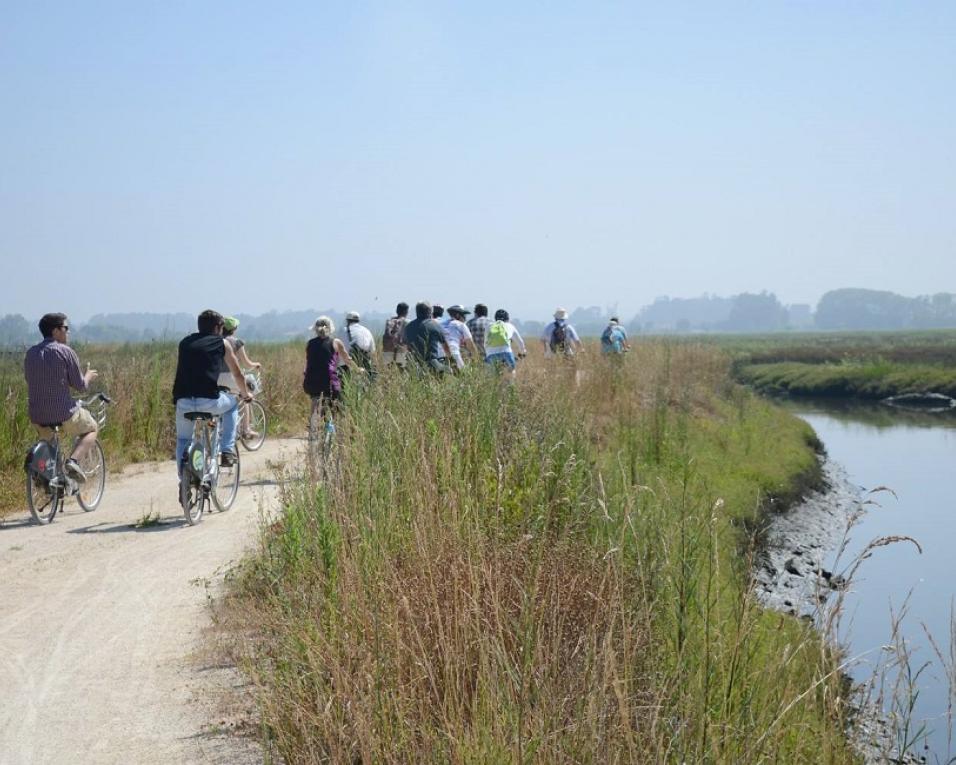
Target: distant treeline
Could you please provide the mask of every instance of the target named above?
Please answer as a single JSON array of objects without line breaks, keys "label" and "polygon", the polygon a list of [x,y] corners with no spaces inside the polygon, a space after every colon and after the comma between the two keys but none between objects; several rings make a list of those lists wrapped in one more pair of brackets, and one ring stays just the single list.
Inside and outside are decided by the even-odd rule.
[{"label": "distant treeline", "polygon": [[[632,317],[619,317],[632,333],[664,334],[714,332],[745,333],[788,331],[837,330],[891,330],[956,328],[956,294],[940,293],[930,296],[906,297],[887,291],[847,288],[826,292],[815,310],[808,304],[783,305],[773,293],[743,293],[730,297],[706,295],[694,298],[660,297]],[[114,313],[94,315],[87,323],[74,323],[76,341],[99,343],[173,341],[194,330],[196,317],[190,314]],[[260,315],[238,314],[241,324],[239,334],[247,340],[284,340],[307,336],[309,328],[317,315],[328,314],[341,324],[345,312],[332,309],[271,312]],[[20,315],[8,314],[0,319],[0,347],[17,347],[35,342],[37,335],[36,320],[30,321]],[[594,336],[600,334],[614,310],[593,306],[576,308],[570,314],[570,321],[581,335]],[[533,337],[541,332],[549,317],[535,318],[516,316],[512,318],[525,336]],[[363,313],[363,322],[378,335],[389,315],[379,312]]]}]

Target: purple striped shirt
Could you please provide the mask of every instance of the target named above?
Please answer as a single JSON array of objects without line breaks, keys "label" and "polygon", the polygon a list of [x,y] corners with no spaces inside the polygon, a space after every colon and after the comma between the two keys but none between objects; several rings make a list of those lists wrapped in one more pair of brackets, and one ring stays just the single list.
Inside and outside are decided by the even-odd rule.
[{"label": "purple striped shirt", "polygon": [[79,404],[70,395],[71,388],[84,392],[87,388],[77,355],[73,349],[52,339],[46,339],[28,350],[24,362],[24,371],[28,392],[28,412],[31,422],[43,425],[66,422],[72,415]]}]

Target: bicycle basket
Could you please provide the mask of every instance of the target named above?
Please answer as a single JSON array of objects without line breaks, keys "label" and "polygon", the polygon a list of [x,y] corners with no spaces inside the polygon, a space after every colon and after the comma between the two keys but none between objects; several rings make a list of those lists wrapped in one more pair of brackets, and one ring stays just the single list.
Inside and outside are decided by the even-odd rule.
[{"label": "bicycle basket", "polygon": [[24,467],[27,472],[43,477],[47,480],[51,480],[55,476],[56,462],[55,453],[52,446],[46,440],[41,440],[34,445],[27,453]]},{"label": "bicycle basket", "polygon": [[247,373],[245,376],[245,380],[250,393],[255,394],[261,393],[262,389],[262,383],[261,376],[256,373]]}]

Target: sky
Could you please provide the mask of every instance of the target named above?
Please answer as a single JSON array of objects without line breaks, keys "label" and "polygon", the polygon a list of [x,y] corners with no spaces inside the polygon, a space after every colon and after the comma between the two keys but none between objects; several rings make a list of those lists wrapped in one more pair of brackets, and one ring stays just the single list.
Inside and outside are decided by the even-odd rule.
[{"label": "sky", "polygon": [[0,2],[0,314],[64,311],[76,319],[116,311],[197,312],[209,306],[230,313],[313,308],[390,310],[397,301],[484,302],[527,318],[546,317],[557,306],[614,306],[628,316],[657,297],[772,291],[785,303],[814,302],[829,289],[853,286],[917,295],[956,289],[956,2],[648,2],[284,2]]}]

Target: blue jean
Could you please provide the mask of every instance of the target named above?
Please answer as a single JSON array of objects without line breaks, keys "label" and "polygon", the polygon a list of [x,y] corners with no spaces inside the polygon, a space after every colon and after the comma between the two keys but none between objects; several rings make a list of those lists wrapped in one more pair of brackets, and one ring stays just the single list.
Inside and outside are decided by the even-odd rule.
[{"label": "blue jean", "polygon": [[193,411],[200,411],[221,416],[220,451],[235,451],[236,433],[239,419],[238,398],[230,393],[221,392],[218,399],[202,398],[183,398],[176,401],[177,464],[181,461],[183,453],[192,438],[193,428],[193,423],[185,418],[185,413]]}]

